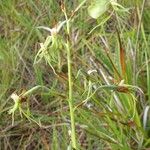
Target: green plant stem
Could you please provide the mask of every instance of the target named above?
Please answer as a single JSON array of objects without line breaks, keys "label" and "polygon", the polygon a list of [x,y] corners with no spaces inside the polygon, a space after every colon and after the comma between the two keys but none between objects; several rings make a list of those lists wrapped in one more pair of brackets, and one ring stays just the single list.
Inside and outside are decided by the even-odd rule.
[{"label": "green plant stem", "polygon": [[68,74],[69,90],[69,99],[68,99],[70,111],[71,123],[71,135],[72,147],[75,149],[77,149],[76,144],[75,127],[75,121],[74,116],[73,101],[73,95],[72,90],[73,92],[72,85],[72,73],[71,58],[71,53],[69,45],[69,41],[67,39],[66,49],[67,47],[67,53],[68,69]]},{"label": "green plant stem", "polygon": [[65,8],[64,10],[64,14],[66,19],[67,35],[67,44],[66,42],[67,55],[68,71],[68,80],[69,84],[68,82],[69,86],[69,98],[68,100],[70,112],[71,124],[71,142],[72,148],[76,150],[77,149],[76,142],[75,127],[74,111],[73,100],[73,96],[72,81],[72,70],[71,59],[71,55],[70,42],[69,44],[70,38],[70,26],[69,22],[70,24],[70,19],[68,19]]},{"label": "green plant stem", "polygon": [[23,97],[28,96],[31,94],[32,94],[38,90],[41,89],[45,91],[48,91],[48,93],[50,89],[44,86],[38,85],[34,87],[27,91],[22,95]]}]

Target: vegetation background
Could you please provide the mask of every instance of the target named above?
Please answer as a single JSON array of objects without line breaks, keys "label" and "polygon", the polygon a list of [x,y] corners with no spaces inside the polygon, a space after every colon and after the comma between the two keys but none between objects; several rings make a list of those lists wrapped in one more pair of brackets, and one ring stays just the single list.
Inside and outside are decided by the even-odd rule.
[{"label": "vegetation background", "polygon": [[[106,4],[101,4],[102,14],[94,19],[91,13],[93,6],[92,2],[79,0],[72,1],[46,0],[0,0],[0,150],[40,149],[51,150],[61,150],[72,149],[71,146],[77,149],[98,150],[138,150],[148,150],[150,147],[150,119],[149,115],[150,103],[150,5],[149,0],[118,0],[115,4],[105,8]],[[60,31],[55,34],[44,29],[57,29],[59,22],[67,21],[65,16],[65,12],[68,17],[72,17],[67,27],[71,28],[69,31],[66,27],[67,22],[62,25]],[[72,139],[73,130],[71,116],[73,116],[75,123],[75,131],[76,141]],[[68,92],[71,97],[71,102],[73,110],[70,115],[70,97],[68,101]],[[52,41],[48,41],[48,37],[50,37]],[[44,49],[40,49],[44,44]],[[75,141],[76,146],[72,145]],[[49,43],[45,46],[46,42]],[[68,79],[70,84],[68,85]]]}]

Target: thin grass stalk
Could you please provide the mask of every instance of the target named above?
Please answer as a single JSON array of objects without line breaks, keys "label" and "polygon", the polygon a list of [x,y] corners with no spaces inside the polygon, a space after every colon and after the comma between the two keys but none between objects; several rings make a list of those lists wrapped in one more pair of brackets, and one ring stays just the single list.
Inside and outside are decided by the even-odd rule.
[{"label": "thin grass stalk", "polygon": [[[139,38],[140,34],[141,24],[142,24],[142,20],[144,9],[145,4],[146,0],[143,0],[143,1],[141,10],[141,12],[137,6],[137,11],[139,22],[137,29],[136,40],[135,46],[134,50],[135,48],[134,56],[135,54],[134,58],[133,71],[133,76],[136,76],[137,60],[137,56],[138,50],[137,52]],[[135,86],[137,84],[137,80],[136,82],[135,78],[133,78],[134,82],[133,80],[134,84]],[[136,5],[138,6],[138,4]]]},{"label": "thin grass stalk", "polygon": [[69,86],[69,99],[68,99],[70,111],[71,125],[71,136],[72,146],[75,150],[77,148],[76,146],[76,142],[75,127],[75,121],[74,116],[73,101],[73,95],[72,80],[72,73],[71,58],[71,52],[69,44],[69,42],[67,39],[67,43],[66,45],[67,49],[67,53],[68,69],[68,80],[69,84],[68,82]]},{"label": "thin grass stalk", "polygon": [[75,127],[74,111],[73,100],[73,95],[72,80],[72,70],[71,59],[71,55],[70,42],[69,44],[70,40],[70,27],[69,23],[70,21],[67,16],[66,12],[64,9],[65,19],[66,17],[67,33],[67,41],[66,45],[67,55],[68,73],[68,77],[69,91],[69,98],[68,100],[70,112],[71,124],[71,144],[74,149],[77,149],[76,142]]}]

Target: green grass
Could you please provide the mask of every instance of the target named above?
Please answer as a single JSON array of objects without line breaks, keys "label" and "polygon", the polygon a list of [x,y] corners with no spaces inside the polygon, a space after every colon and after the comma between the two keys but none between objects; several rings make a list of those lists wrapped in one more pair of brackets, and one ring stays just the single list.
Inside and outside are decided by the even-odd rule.
[{"label": "green grass", "polygon": [[[6,0],[1,0],[0,3],[0,103],[0,149],[4,150],[27,149],[37,149],[68,150],[73,148],[84,150],[103,150],[107,149],[118,150],[124,149],[125,150],[147,150],[150,146],[150,120],[149,116],[150,94],[150,27],[150,15],[149,2],[142,0],[131,1],[123,0],[117,2],[129,11],[115,11],[111,8],[96,20],[92,18],[88,15],[88,11],[89,3],[80,0],[76,1],[65,1],[66,12],[62,11],[62,7],[58,1],[50,0],[41,1],[35,0],[22,1]],[[69,19],[69,22],[63,24],[59,32],[51,38],[49,31],[44,30],[41,26],[45,27],[54,28],[59,22],[66,21]],[[12,92],[18,95],[14,101],[12,98]],[[45,47],[41,48],[39,43],[43,43]],[[73,14],[71,13],[78,8]]]}]

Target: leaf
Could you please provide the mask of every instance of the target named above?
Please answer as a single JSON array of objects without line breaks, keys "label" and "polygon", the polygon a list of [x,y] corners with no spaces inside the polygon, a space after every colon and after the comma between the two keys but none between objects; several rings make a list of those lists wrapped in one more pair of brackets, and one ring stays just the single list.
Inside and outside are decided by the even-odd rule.
[{"label": "leaf", "polygon": [[125,78],[126,70],[126,53],[124,48],[123,47],[121,39],[120,34],[117,28],[116,28],[118,39],[120,51],[120,57],[121,69],[123,77]]},{"label": "leaf", "polygon": [[92,1],[90,6],[88,8],[88,12],[91,17],[95,19],[96,19],[102,15],[102,14],[106,12],[109,6],[110,2],[109,0],[96,0]]}]

